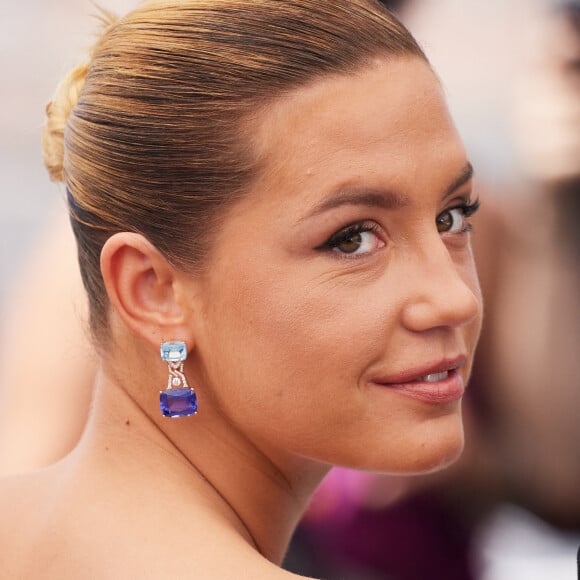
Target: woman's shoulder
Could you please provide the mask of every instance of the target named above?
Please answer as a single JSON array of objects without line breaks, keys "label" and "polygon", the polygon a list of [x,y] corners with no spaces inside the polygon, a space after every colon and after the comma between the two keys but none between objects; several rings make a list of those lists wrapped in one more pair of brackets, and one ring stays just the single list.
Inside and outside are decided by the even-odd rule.
[{"label": "woman's shoulder", "polygon": [[[103,542],[99,539],[105,528],[112,539],[115,534],[115,522],[102,511],[102,521],[92,513],[90,504],[83,506],[75,493],[71,493],[71,483],[68,479],[66,461],[46,468],[25,474],[14,475],[0,479],[0,512],[2,516],[0,526],[0,578],[43,578],[48,580],[60,578],[95,577],[100,570],[94,563],[107,562],[107,554],[102,551]],[[85,563],[88,576],[83,573]]]},{"label": "woman's shoulder", "polygon": [[4,533],[12,531],[14,527],[31,525],[43,512],[42,505],[47,506],[47,496],[50,492],[50,488],[47,484],[47,477],[43,471],[5,476],[0,479],[0,512],[3,516],[0,525],[0,538]]},{"label": "woman's shoulder", "polygon": [[1,578],[21,577],[26,578],[26,567],[34,556],[37,544],[43,536],[43,522],[50,507],[50,486],[47,486],[46,476],[42,471],[28,474],[7,476],[0,479],[0,512],[3,516],[0,520],[0,561],[2,565]]},{"label": "woman's shoulder", "polygon": [[28,474],[0,479],[0,560],[2,567],[0,578],[27,578],[100,577],[104,578],[137,577],[148,579],[171,578],[177,580],[193,580],[199,578],[206,580],[296,580],[304,578],[283,570],[259,555],[222,525],[199,509],[196,525],[188,526],[178,520],[191,517],[191,512],[173,515],[174,527],[184,532],[175,535],[167,528],[165,519],[145,508],[138,514],[132,509],[124,512],[108,493],[100,493],[97,484],[89,502],[86,491],[71,493],[64,469],[57,467]]}]

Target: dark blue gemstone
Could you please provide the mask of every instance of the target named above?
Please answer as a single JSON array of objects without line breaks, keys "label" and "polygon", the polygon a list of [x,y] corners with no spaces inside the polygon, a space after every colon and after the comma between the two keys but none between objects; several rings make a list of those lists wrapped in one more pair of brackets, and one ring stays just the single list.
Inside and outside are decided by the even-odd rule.
[{"label": "dark blue gemstone", "polygon": [[197,412],[197,400],[195,392],[190,388],[179,388],[175,389],[168,389],[160,392],[160,407],[163,415],[169,417],[181,417],[193,415]]}]

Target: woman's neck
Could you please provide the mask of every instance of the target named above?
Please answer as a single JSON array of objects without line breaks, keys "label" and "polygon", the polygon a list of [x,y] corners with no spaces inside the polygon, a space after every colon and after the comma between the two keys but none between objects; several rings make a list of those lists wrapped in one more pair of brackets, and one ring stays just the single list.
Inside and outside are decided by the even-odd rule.
[{"label": "woman's neck", "polygon": [[309,461],[288,457],[272,457],[272,453],[259,448],[214,410],[206,406],[194,417],[175,419],[150,414],[149,409],[156,409],[148,399],[143,406],[115,382],[101,374],[98,381],[91,419],[77,452],[86,461],[104,461],[113,466],[115,474],[136,480],[126,482],[118,489],[130,489],[135,485],[155,491],[169,487],[172,494],[181,494],[187,503],[192,497],[212,507],[217,517],[224,518],[234,530],[267,559],[277,564],[281,563],[293,532],[311,496],[328,469]]}]

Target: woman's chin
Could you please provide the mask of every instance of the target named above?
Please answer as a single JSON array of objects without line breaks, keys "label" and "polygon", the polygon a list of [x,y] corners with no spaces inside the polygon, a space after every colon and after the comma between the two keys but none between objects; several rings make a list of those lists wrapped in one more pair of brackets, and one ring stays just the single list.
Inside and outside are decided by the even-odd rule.
[{"label": "woman's chin", "polygon": [[369,471],[394,474],[407,475],[427,474],[441,470],[452,464],[460,457],[464,447],[464,433],[462,421],[460,416],[447,416],[444,421],[438,421],[436,425],[431,424],[413,433],[409,433],[405,436],[400,436],[395,439],[383,440],[381,444],[374,443],[352,455],[353,464],[343,466]]},{"label": "woman's chin", "polygon": [[413,471],[409,472],[411,474],[426,474],[436,472],[446,468],[458,460],[462,453],[464,446],[464,441],[462,436],[456,443],[449,442],[444,448],[437,450],[433,453],[424,457],[418,457],[417,465]]},{"label": "woman's chin", "polygon": [[464,434],[462,422],[458,421],[456,425],[450,425],[448,429],[443,429],[432,432],[431,437],[425,439],[416,445],[414,450],[409,450],[409,461],[401,464],[398,473],[413,474],[426,474],[439,471],[451,465],[461,456],[464,446]]},{"label": "woman's chin", "polygon": [[461,456],[465,442],[463,422],[460,410],[459,412],[440,417],[432,422],[428,422],[418,433],[415,440],[411,439],[408,446],[409,460],[407,465],[401,465],[400,473],[417,474],[425,474],[434,472],[444,469],[453,463]]}]

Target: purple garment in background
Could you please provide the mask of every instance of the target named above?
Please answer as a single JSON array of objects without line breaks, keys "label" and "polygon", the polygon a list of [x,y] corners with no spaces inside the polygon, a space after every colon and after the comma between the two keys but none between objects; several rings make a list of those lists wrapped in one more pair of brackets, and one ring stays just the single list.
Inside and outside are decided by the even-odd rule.
[{"label": "purple garment in background", "polygon": [[348,571],[348,578],[403,580],[473,580],[477,577],[469,560],[472,532],[454,517],[452,512],[440,502],[436,495],[426,493],[413,496],[384,510],[374,510],[361,507],[351,512],[348,520],[337,521],[332,518],[302,523],[297,535],[297,541],[305,554],[311,554],[315,559],[315,569],[308,570],[323,578],[345,578],[343,571]]}]

